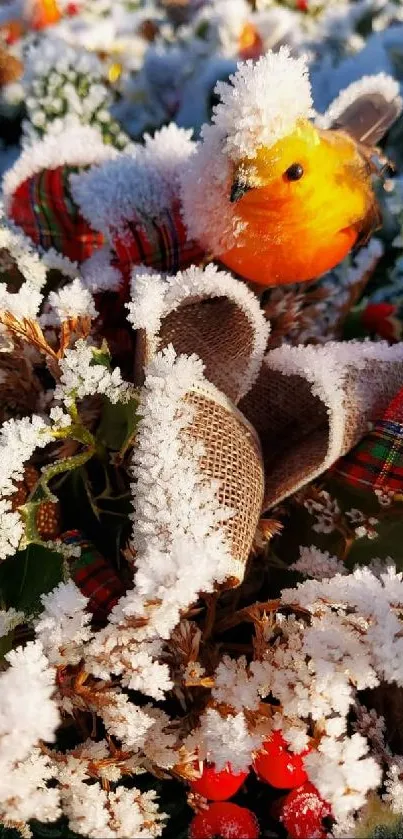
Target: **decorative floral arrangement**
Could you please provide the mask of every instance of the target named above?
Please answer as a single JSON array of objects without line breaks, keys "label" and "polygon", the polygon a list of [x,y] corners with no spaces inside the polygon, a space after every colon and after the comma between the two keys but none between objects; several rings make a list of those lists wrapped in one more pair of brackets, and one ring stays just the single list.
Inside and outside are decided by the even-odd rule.
[{"label": "decorative floral arrangement", "polygon": [[[401,735],[403,676],[403,572],[401,554],[403,494],[402,196],[397,123],[381,141],[397,170],[378,184],[379,212],[371,191],[371,222],[382,212],[383,227],[325,273],[319,271],[311,283],[292,282],[284,264],[272,285],[229,268],[234,248],[247,248],[252,219],[239,208],[240,195],[272,186],[276,164],[288,158],[282,182],[299,183],[301,173],[287,156],[308,132],[315,154],[348,108],[378,96],[394,122],[401,112],[399,77],[390,67],[374,66],[375,77],[348,80],[322,108],[320,91],[333,60],[342,77],[353,47],[360,54],[354,23],[370,16],[374,38],[391,32],[401,10],[392,3],[347,2],[330,4],[232,3],[96,1],[56,4],[32,1],[0,10],[5,52],[14,55],[15,78],[4,78],[2,104],[6,118],[0,237],[0,837],[188,837],[192,839],[286,839],[399,839],[403,830],[403,740]],[[305,240],[322,220],[320,202],[300,220],[299,238]],[[285,36],[275,19],[300,21],[288,48],[271,51]],[[346,200],[346,231],[357,228],[350,197],[339,191],[340,208]],[[332,40],[329,19],[336,11],[349,37]],[[353,192],[370,190],[360,168]]]}]

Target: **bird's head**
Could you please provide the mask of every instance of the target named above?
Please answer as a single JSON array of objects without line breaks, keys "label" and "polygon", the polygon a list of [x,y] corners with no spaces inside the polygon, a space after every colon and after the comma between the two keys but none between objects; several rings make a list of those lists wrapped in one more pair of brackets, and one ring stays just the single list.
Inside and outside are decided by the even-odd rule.
[{"label": "bird's head", "polygon": [[278,284],[313,279],[338,263],[355,244],[366,239],[369,233],[379,225],[380,213],[373,193],[369,157],[356,140],[340,127],[335,130],[321,129],[312,120],[310,87],[306,67],[301,59],[293,59],[285,49],[276,54],[267,54],[254,65],[249,62],[240,66],[228,84],[218,84],[221,102],[215,110],[213,125],[204,128],[202,141],[183,182],[183,201],[186,221],[193,237],[197,239],[219,260],[246,279],[265,285]]}]

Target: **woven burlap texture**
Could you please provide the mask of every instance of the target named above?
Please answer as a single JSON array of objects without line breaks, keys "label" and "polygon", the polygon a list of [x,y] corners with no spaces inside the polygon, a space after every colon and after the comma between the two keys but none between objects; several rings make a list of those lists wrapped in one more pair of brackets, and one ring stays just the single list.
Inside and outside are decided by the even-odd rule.
[{"label": "woven burlap texture", "polygon": [[194,301],[181,306],[166,316],[163,320],[158,340],[158,349],[162,349],[172,343],[178,354],[189,354],[193,352],[201,358],[205,365],[205,377],[231,399],[237,401],[240,385],[247,369],[253,348],[253,329],[245,314],[237,304],[227,298],[217,298]]},{"label": "woven burlap texture", "polygon": [[350,343],[328,344],[323,347],[282,347],[269,353],[266,357],[257,382],[239,406],[259,434],[262,447],[265,471],[265,494],[263,505],[265,511],[320,475],[340,456],[348,452],[364,435],[373,421],[380,416],[392,398],[403,385],[403,346],[388,347],[383,344]]},{"label": "woven burlap texture", "polygon": [[220,526],[230,547],[233,560],[233,572],[224,587],[238,586],[242,580],[260,515],[264,493],[264,473],[262,456],[258,438],[254,430],[232,403],[207,383],[205,388],[187,394],[186,401],[194,407],[194,417],[186,432],[194,439],[203,443],[204,451],[200,464],[201,472],[219,484],[218,497],[220,504],[235,511],[234,516]]},{"label": "woven burlap texture", "polygon": [[236,404],[248,391],[257,377],[266,349],[269,327],[254,295],[230,275],[216,272],[207,267],[206,271],[194,269],[177,276],[183,278],[183,284],[176,278],[166,280],[164,310],[161,316],[158,334],[149,331],[147,323],[138,333],[135,367],[136,382],[141,383],[143,369],[156,353],[172,344],[177,354],[196,355],[203,361],[205,378]]}]

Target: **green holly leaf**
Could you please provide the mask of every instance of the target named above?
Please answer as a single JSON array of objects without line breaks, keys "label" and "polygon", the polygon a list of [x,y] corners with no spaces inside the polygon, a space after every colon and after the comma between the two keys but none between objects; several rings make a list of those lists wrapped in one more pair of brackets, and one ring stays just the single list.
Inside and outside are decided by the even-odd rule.
[{"label": "green holly leaf", "polygon": [[19,551],[15,556],[11,557],[0,564],[0,596],[6,607],[13,607],[24,612],[28,615],[40,613],[41,609],[40,596],[56,587],[64,578],[64,560],[61,555],[40,545],[31,544],[23,551]]},{"label": "green holly leaf", "polygon": [[137,412],[138,400],[131,400],[125,404],[120,403],[114,404],[110,403],[109,400],[105,400],[102,416],[97,433],[97,441],[111,451],[120,452],[123,457],[135,434],[139,418]]}]

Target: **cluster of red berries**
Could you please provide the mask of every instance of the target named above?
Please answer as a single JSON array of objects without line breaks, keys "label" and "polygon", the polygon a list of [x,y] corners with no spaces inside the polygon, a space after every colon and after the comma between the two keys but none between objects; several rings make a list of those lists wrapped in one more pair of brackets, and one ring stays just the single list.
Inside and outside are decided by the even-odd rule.
[{"label": "cluster of red berries", "polygon": [[[274,814],[287,830],[290,839],[325,839],[327,833],[322,820],[331,815],[331,808],[320,796],[317,790],[308,780],[303,764],[303,759],[310,749],[300,754],[295,754],[290,751],[281,731],[274,731],[254,760],[253,768],[259,779],[278,789],[290,790],[286,796],[276,803]],[[207,799],[210,803],[207,808],[198,813],[191,823],[189,835],[190,839],[212,839],[217,836],[223,839],[258,839],[260,834],[258,822],[255,816],[249,809],[241,807],[227,800],[236,794],[248,776],[247,772],[234,773],[229,764],[223,771],[217,771],[214,766],[206,764],[200,778],[190,783],[191,791]]]}]

